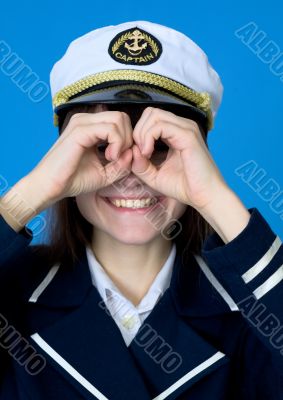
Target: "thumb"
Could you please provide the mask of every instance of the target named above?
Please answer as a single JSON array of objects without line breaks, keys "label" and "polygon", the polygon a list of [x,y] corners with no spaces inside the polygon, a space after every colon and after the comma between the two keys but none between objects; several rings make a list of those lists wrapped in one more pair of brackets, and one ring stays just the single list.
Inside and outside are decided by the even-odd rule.
[{"label": "thumb", "polygon": [[103,170],[104,175],[106,179],[106,184],[108,185],[113,183],[113,182],[126,176],[131,172],[131,167],[132,153],[131,149],[128,149],[122,153],[117,160],[113,161],[110,162],[101,168],[101,172]]},{"label": "thumb", "polygon": [[134,144],[133,149],[133,150],[132,172],[146,183],[152,187],[154,187],[154,184],[157,173],[157,170],[155,166],[151,163],[149,159],[142,155],[138,146]]}]

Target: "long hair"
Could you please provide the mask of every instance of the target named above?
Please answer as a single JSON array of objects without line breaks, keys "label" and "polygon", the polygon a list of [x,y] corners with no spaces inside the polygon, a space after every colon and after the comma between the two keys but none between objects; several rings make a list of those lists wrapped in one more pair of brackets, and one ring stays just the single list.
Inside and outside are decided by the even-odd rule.
[{"label": "long hair", "polygon": [[[72,265],[82,257],[86,244],[91,245],[93,229],[93,225],[84,218],[80,212],[74,198],[67,197],[59,201],[47,210],[47,225],[48,243],[46,249],[46,256],[51,264],[58,262],[65,262]],[[187,263],[190,253],[200,254],[204,241],[208,235],[214,232],[213,228],[207,222],[193,207],[187,206],[185,211],[178,221],[178,225],[182,228],[177,236],[171,238],[176,244],[177,253],[181,254],[183,263]],[[80,112],[89,112],[93,106],[85,105],[76,105],[59,117],[59,135],[64,130],[73,114]],[[124,104],[123,111],[128,112],[131,116],[132,126],[138,120],[141,110],[138,110],[137,104],[133,109],[129,104],[127,108]],[[201,133],[207,147],[207,133],[200,127]],[[117,106],[113,105],[112,110],[117,109]],[[112,108],[109,104],[108,109]],[[132,111],[136,111],[135,115]]]}]

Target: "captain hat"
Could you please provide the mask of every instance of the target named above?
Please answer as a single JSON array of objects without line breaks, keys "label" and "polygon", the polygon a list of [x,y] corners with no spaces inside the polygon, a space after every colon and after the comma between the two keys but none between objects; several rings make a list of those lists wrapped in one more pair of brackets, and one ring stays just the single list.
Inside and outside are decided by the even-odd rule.
[{"label": "captain hat", "polygon": [[206,54],[197,44],[184,34],[169,27],[147,21],[133,21],[95,29],[71,42],[62,58],[54,64],[50,74],[50,82],[55,125],[58,126],[58,119],[63,112],[78,104],[117,103],[166,104],[183,111],[190,118],[201,121],[207,131],[213,128],[215,116],[222,100],[223,88],[220,78],[209,62]]}]

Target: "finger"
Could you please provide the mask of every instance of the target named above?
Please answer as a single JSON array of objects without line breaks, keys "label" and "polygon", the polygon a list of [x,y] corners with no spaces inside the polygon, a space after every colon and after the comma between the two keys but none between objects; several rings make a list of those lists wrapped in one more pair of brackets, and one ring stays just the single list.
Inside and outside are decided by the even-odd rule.
[{"label": "finger", "polygon": [[[173,122],[176,117],[173,113],[171,113],[152,107],[148,107],[148,112],[142,115],[142,119],[140,127],[138,131],[134,130],[133,136],[134,136],[136,142],[139,143],[139,146],[142,152],[142,154],[147,155],[152,153],[154,145],[154,140],[148,137],[148,132],[151,127],[156,125],[160,120],[170,121],[172,118]],[[160,136],[156,131],[154,137],[156,141]],[[145,151],[146,142],[147,144],[147,148]],[[171,115],[171,119],[170,117],[169,113]]]},{"label": "finger", "polygon": [[[88,117],[94,113],[87,112],[89,113],[78,112],[78,113],[72,115],[67,125],[64,130],[57,139],[54,143],[53,145],[45,155],[45,157],[56,148],[68,137],[69,137],[75,127],[79,126],[86,126],[88,125],[93,121]],[[100,117],[96,117],[96,120],[103,122],[103,119]],[[97,109],[101,110],[98,114],[103,111],[102,107]]]},{"label": "finger", "polygon": [[155,189],[156,189],[155,179],[157,174],[157,169],[147,158],[142,155],[138,146],[134,144],[133,149],[133,159],[132,166],[131,168],[133,173],[144,182],[151,187]]},{"label": "finger", "polygon": [[[104,111],[103,113],[95,114],[96,115],[90,114],[83,120],[88,120],[90,124],[92,121],[95,123],[99,122],[104,123],[102,122],[109,123],[113,123],[117,126],[117,130],[122,138],[122,145],[120,148],[119,152],[115,153],[115,157],[118,157],[121,152],[132,146],[133,141],[131,121],[129,115],[124,112],[116,111]],[[108,159],[111,151],[111,146],[108,146],[105,153]],[[116,146],[113,146],[113,149],[116,148]]]},{"label": "finger", "polygon": [[88,125],[92,123],[104,123],[102,122],[108,123],[112,122],[117,124],[119,130],[121,130],[121,135],[126,129],[128,133],[131,128],[131,122],[129,117],[126,113],[118,111],[105,111],[101,112],[95,112],[81,113],[73,114],[66,128],[61,136],[68,136],[75,127],[83,125]]},{"label": "finger", "polygon": [[133,138],[135,142],[139,147],[142,151],[142,144],[143,144],[141,132],[142,132],[143,128],[144,125],[152,112],[153,108],[151,107],[147,107],[143,112],[140,118],[136,124],[133,131]]},{"label": "finger", "polygon": [[104,185],[107,186],[115,181],[124,177],[128,175],[132,172],[131,171],[132,150],[128,149],[122,153],[118,160],[109,163],[105,166],[101,166],[101,170],[100,171],[102,175],[104,175],[106,180]]},{"label": "finger", "polygon": [[[169,111],[160,109],[157,107],[155,108],[151,107],[151,112],[141,117],[141,121],[139,125],[137,131],[135,127],[133,134],[134,140],[138,143],[140,143],[140,148],[144,148],[144,144],[147,139],[146,134],[151,127],[156,125],[158,122],[163,121],[171,122],[180,125],[180,127],[186,128],[197,126],[196,122],[192,120],[181,117]],[[168,145],[166,140],[163,141]]]},{"label": "finger", "polygon": [[124,131],[123,132],[125,136],[125,149],[128,148],[132,147],[133,141],[133,130],[130,117],[128,114],[123,112],[123,127]]},{"label": "finger", "polygon": [[84,149],[88,149],[96,145],[100,141],[104,141],[108,143],[106,150],[108,157],[113,160],[117,158],[119,153],[122,151],[125,146],[124,140],[125,138],[119,132],[116,124],[112,123],[96,123],[88,125],[78,126],[66,140],[66,141],[70,142],[74,141],[78,144]]},{"label": "finger", "polygon": [[187,127],[185,129],[174,123],[164,121],[160,121],[149,128],[147,132],[145,132],[145,137],[144,150],[143,152],[145,156],[150,157],[152,153],[154,144],[152,143],[152,139],[159,138],[168,144],[174,150],[181,151],[185,149],[190,145],[191,145],[193,140],[195,140],[195,134],[193,130]]}]

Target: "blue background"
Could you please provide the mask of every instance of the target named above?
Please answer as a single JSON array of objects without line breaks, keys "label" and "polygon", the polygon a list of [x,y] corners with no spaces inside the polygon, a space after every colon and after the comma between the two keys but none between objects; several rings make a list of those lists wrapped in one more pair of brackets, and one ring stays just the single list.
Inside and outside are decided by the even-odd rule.
[{"label": "blue background", "polygon": [[[282,4],[278,1],[261,4],[257,2],[244,3],[239,1],[234,4],[207,1],[195,2],[176,0],[167,3],[159,0],[131,2],[112,0],[105,2],[90,1],[76,2],[63,0],[44,2],[5,2],[1,7],[0,41],[4,40],[11,48],[44,82],[49,83],[49,74],[53,65],[64,53],[68,44],[77,37],[89,31],[102,26],[137,20],[147,20],[169,26],[184,33],[193,39],[207,53],[211,63],[221,77],[224,87],[224,97],[216,121],[214,130],[209,133],[209,146],[213,157],[230,187],[235,191],[247,207],[257,207],[278,234],[283,238],[283,220],[270,207],[270,202],[264,200],[235,173],[235,169],[250,160],[254,160],[258,166],[266,171],[266,177],[274,179],[283,191],[283,170],[280,163],[282,155],[282,124],[283,82],[270,71],[268,64],[264,63],[235,35],[235,31],[252,21],[272,40],[283,50],[282,17]],[[34,103],[0,70],[1,104],[1,159],[0,173],[11,186],[32,170],[56,140],[58,131],[53,126],[50,94],[38,103]],[[41,240],[40,234],[32,240],[37,242]]]}]

